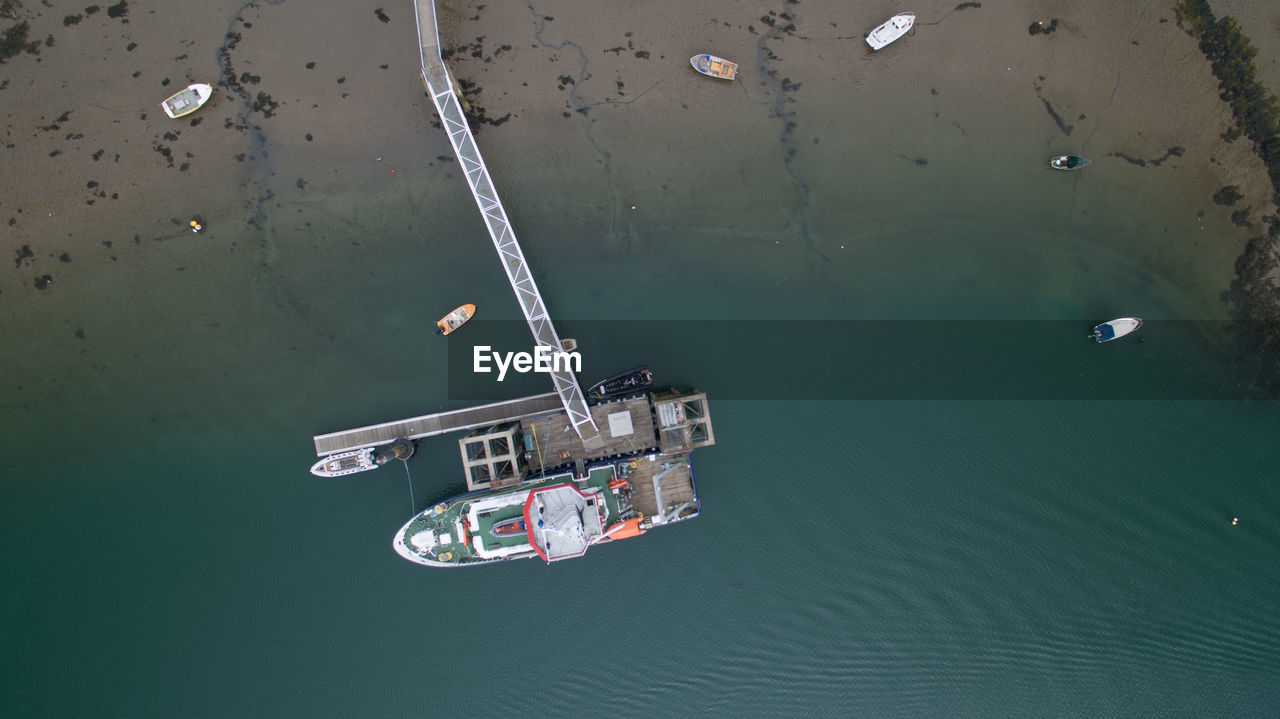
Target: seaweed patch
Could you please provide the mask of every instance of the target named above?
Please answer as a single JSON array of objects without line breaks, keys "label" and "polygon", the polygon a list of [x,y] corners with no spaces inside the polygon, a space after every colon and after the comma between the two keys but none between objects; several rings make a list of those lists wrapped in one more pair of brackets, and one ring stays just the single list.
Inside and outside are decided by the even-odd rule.
[{"label": "seaweed patch", "polygon": [[1168,149],[1163,156],[1158,158],[1149,160],[1131,156],[1123,152],[1117,152],[1109,153],[1109,156],[1120,158],[1132,164],[1142,167],[1149,165],[1158,167],[1174,157],[1181,157],[1185,152],[1185,148],[1179,146],[1175,146]]},{"label": "seaweed patch", "polygon": [[1052,18],[1049,22],[1039,21],[1032,23],[1029,28],[1029,35],[1034,36],[1040,34],[1049,35],[1056,31],[1058,24],[1057,18]]},{"label": "seaweed patch", "polygon": [[1055,110],[1051,103],[1046,99],[1042,97],[1042,101],[1048,113],[1057,125],[1064,135],[1069,136],[1074,127],[1070,125],[1066,125],[1061,117]]}]

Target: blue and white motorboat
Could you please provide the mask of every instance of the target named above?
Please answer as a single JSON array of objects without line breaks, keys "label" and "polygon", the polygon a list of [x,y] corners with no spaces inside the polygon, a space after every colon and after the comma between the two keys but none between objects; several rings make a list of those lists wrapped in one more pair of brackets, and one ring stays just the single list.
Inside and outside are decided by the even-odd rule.
[{"label": "blue and white motorboat", "polygon": [[1107,342],[1132,333],[1138,330],[1143,324],[1140,318],[1125,317],[1111,320],[1095,326],[1090,336],[1099,343]]}]

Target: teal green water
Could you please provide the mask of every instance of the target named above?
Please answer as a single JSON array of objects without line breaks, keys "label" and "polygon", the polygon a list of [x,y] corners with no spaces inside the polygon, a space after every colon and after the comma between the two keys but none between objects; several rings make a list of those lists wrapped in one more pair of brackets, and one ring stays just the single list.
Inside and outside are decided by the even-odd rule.
[{"label": "teal green water", "polygon": [[[1196,228],[1167,221],[1182,198],[1171,189],[1163,204],[1128,206],[1101,159],[1077,180],[1031,170],[1025,156],[971,170],[935,160],[925,169],[883,153],[853,176],[839,159],[796,161],[815,197],[801,208],[793,191],[749,199],[782,219],[758,229],[705,221],[740,200],[707,197],[680,209],[695,188],[674,179],[642,203],[676,209],[634,215],[624,241],[603,231],[599,216],[579,218],[559,194],[500,183],[550,307],[605,372],[649,360],[662,379],[708,390],[718,444],[693,458],[703,516],[551,567],[530,560],[455,572],[418,567],[394,555],[391,538],[414,509],[462,490],[455,437],[431,439],[408,465],[329,482],[309,476],[313,434],[450,407],[446,342],[431,334],[431,322],[464,300],[478,303],[485,318],[515,319],[519,312],[462,184],[418,167],[429,210],[351,188],[297,219],[290,203],[274,213],[271,240],[223,225],[209,241],[244,248],[84,311],[84,340],[64,320],[8,346],[14,362],[48,369],[5,379],[0,624],[0,714],[11,716],[605,715],[870,716],[1269,716],[1280,703],[1280,649],[1276,403],[1215,399],[1245,381],[1216,340],[1216,330],[1162,321],[1222,317],[1207,291],[1155,270],[1139,246],[1155,234],[1191,246]],[[869,319],[918,324],[936,341],[907,356],[862,338],[817,337],[796,378],[770,376],[803,339],[780,344],[766,331],[793,317],[827,321]],[[1093,321],[1129,313],[1150,318],[1145,342],[1100,347],[1083,339]],[[893,379],[890,387],[823,400],[815,386],[849,372]],[[680,321],[680,344],[648,344],[615,320]],[[938,330],[942,321],[1029,321],[997,336]],[[727,343],[716,320],[760,321],[761,337]],[[1077,387],[1102,383],[1133,399],[1109,400],[1062,391],[1066,377]],[[803,400],[790,400],[754,380],[800,382]],[[866,207],[857,199],[874,194],[905,204]],[[411,149],[431,158],[445,150],[439,139]],[[1024,395],[994,385],[1005,372]]]},{"label": "teal green water", "polygon": [[[408,479],[399,466],[337,481],[308,476],[311,434],[446,406],[446,385],[424,378],[428,368],[442,369],[443,352],[420,313],[404,312],[403,343],[320,342],[334,356],[323,362],[271,343],[234,345],[240,361],[222,370],[199,364],[199,343],[154,353],[157,366],[180,356],[193,373],[189,382],[152,381],[147,372],[114,374],[78,399],[73,381],[45,403],[9,407],[4,502],[4,705],[12,716],[206,716],[512,712],[537,704],[545,714],[641,715],[655,710],[738,715],[1047,716],[1056,715],[1265,716],[1275,704],[1280,628],[1273,602],[1279,590],[1274,402],[1160,400],[1163,385],[1187,374],[1187,353],[1150,352],[1136,400],[765,400],[739,399],[741,366],[768,363],[768,347],[693,348],[698,366],[679,365],[682,354],[662,347],[663,374],[697,382],[710,392],[718,444],[694,457],[704,516],[549,567],[530,561],[459,571],[430,570],[402,561],[391,549],[392,535],[411,512]],[[446,437],[427,442],[409,466],[418,507],[462,490],[455,441]],[[1084,323],[1061,323],[1081,352],[1079,372],[1125,371],[1134,353],[1169,343],[1154,325],[1146,343],[1101,348],[1083,339]],[[292,319],[251,313],[243,325],[280,329]],[[474,300],[501,312],[504,288],[496,283]],[[854,346],[863,370],[894,355]],[[1208,372],[1230,369],[1208,353],[1190,366]],[[603,323],[580,324],[613,342]],[[177,332],[160,317],[157,332]],[[270,307],[267,292],[250,303]]]},{"label": "teal green water", "polygon": [[[400,560],[390,549],[391,535],[409,513],[407,486],[399,468],[325,484],[305,475],[306,444],[239,428],[187,437],[157,432],[138,446],[22,463],[6,482],[5,702],[12,716],[188,715],[219,716],[521,710],[532,700],[552,714],[640,715],[656,702],[690,713],[872,715],[1265,715],[1276,699],[1276,508],[1272,406],[1222,402],[721,402],[713,405],[719,444],[696,458],[704,517],[555,566],[529,561],[467,571],[431,571]],[[419,503],[446,496],[457,483],[451,442],[441,439],[412,464]]]}]

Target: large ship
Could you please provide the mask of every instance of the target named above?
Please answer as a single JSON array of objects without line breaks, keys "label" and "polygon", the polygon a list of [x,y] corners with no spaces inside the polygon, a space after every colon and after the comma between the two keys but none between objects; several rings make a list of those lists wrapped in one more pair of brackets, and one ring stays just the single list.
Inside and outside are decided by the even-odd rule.
[{"label": "large ship", "polygon": [[646,533],[647,529],[696,517],[700,509],[689,456],[695,448],[715,444],[704,394],[667,391],[593,405],[592,416],[601,428],[601,444],[588,449],[569,428],[563,411],[546,412],[478,429],[459,442],[469,491],[437,504],[411,518],[397,533],[392,543],[397,553],[415,563],[440,567],[474,566],[513,559],[536,558],[549,562],[581,556],[592,546]]},{"label": "large ship", "polygon": [[[571,472],[531,479],[513,487],[464,494],[434,506],[411,519],[397,534],[393,544],[398,554],[411,561],[429,566],[450,567],[477,565],[513,559],[537,557],[547,562],[582,556],[592,546],[642,534],[652,527],[697,516],[699,509],[687,457],[673,460],[652,455],[636,460],[629,460],[591,468],[583,479],[576,479]],[[647,515],[638,504],[654,513]],[[637,492],[643,481],[645,491]]]}]

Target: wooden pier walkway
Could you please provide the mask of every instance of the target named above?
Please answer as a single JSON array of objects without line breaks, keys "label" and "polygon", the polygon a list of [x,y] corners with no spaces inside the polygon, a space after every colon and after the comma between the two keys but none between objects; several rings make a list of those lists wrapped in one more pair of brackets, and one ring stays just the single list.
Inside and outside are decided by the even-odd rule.
[{"label": "wooden pier walkway", "polygon": [[350,450],[388,444],[397,439],[416,439],[492,425],[507,421],[517,421],[553,412],[563,409],[559,394],[551,392],[544,394],[462,409],[446,411],[412,418],[321,435],[313,437],[316,452],[319,457]]}]

